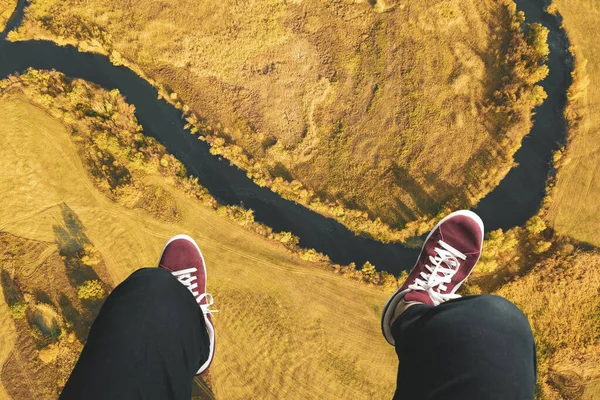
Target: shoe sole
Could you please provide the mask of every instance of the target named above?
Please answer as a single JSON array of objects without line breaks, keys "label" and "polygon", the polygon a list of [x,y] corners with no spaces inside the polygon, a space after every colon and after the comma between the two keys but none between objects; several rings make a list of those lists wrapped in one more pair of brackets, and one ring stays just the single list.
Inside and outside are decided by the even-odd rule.
[{"label": "shoe sole", "polygon": [[[201,366],[196,374],[197,375],[203,372],[208,368],[212,361],[214,357],[215,347],[215,336],[214,327],[212,322],[210,318],[203,314],[204,316],[205,322],[211,343],[210,346],[210,350],[208,360]],[[159,260],[159,265],[165,250],[169,244],[176,240],[184,239],[194,244],[200,255],[204,269],[205,285],[207,284],[207,277],[206,264],[202,253],[199,247],[193,238],[188,235],[183,234],[179,234],[174,236],[167,242],[162,251]]]},{"label": "shoe sole", "polygon": [[[390,344],[395,346],[395,341],[392,335],[391,328],[391,320],[398,304],[402,299],[411,289],[407,289],[400,291],[399,289],[395,292],[394,292],[385,304],[383,309],[381,326],[383,334],[386,339]],[[482,242],[483,244],[484,230],[483,222],[479,216],[471,211],[467,210],[460,210],[450,214],[441,220],[430,232],[426,238],[415,264],[408,274],[409,276],[416,267],[425,245],[433,233],[442,224],[449,219],[460,215],[468,217],[476,221],[481,229],[482,235]],[[465,279],[457,284],[450,293],[454,294],[458,289],[466,280],[474,269],[474,266],[473,268],[465,278]],[[478,263],[479,257],[478,257],[474,264]],[[481,251],[479,255],[481,257]]]}]

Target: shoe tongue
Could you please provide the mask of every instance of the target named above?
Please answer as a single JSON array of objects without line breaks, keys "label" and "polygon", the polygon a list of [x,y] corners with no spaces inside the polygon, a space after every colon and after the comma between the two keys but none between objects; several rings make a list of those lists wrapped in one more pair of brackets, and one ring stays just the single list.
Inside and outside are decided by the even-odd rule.
[{"label": "shoe tongue", "polygon": [[434,304],[432,300],[428,294],[423,291],[419,290],[414,290],[412,291],[411,291],[405,295],[403,300],[406,302],[419,302],[434,306]]},{"label": "shoe tongue", "polygon": [[481,233],[476,223],[470,218],[463,216],[458,216],[452,219],[452,223],[445,223],[440,229],[440,237],[446,243],[464,254],[478,253],[480,251]]}]

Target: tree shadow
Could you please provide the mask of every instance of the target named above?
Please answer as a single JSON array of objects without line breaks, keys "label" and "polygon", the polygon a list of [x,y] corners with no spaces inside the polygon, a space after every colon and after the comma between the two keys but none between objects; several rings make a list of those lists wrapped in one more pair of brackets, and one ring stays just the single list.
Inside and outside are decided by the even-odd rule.
[{"label": "tree shadow", "polygon": [[100,299],[81,299],[82,306],[85,311],[84,318],[90,327],[96,318],[106,298],[106,296]]},{"label": "tree shadow", "polygon": [[0,281],[2,286],[4,298],[9,307],[10,307],[18,303],[24,303],[24,298],[22,293],[15,279],[11,277],[8,271],[2,269],[0,272]]},{"label": "tree shadow", "polygon": [[51,305],[54,303],[48,294],[48,293],[40,289],[35,289],[33,293],[36,303],[43,303]]},{"label": "tree shadow", "polygon": [[192,392],[192,400],[214,400],[215,396],[210,387],[210,382],[209,378],[205,378],[198,376],[194,377],[194,382]]},{"label": "tree shadow", "polygon": [[63,218],[63,225],[54,225],[53,229],[55,233],[55,240],[59,249],[59,253],[63,259],[66,270],[66,274],[70,284],[75,288],[89,280],[100,280],[98,274],[89,266],[83,263],[82,259],[86,254],[85,245],[92,245],[85,233],[84,227],[75,212],[64,203],[60,205]]},{"label": "tree shadow", "polygon": [[87,281],[92,280],[101,280],[98,275],[93,269],[93,268],[84,264],[81,262],[69,269],[68,267],[66,270],[66,274],[69,281],[74,288],[76,288],[80,285]]},{"label": "tree shadow", "polygon": [[[426,214],[435,214],[445,199],[432,195],[426,190],[424,186],[414,179],[406,168],[401,167],[394,163],[394,176],[396,185],[406,192],[422,212]],[[445,196],[455,191],[452,186],[437,177],[434,173],[424,171],[425,178],[432,186],[436,188],[436,193],[445,193]]]},{"label": "tree shadow", "polygon": [[77,338],[81,343],[85,343],[93,320],[87,312],[83,314],[75,307],[67,296],[63,292],[59,298],[59,306],[68,330],[72,330],[75,334]]},{"label": "tree shadow", "polygon": [[59,225],[54,225],[53,228],[55,233],[55,237],[61,256],[64,256],[68,257],[83,251],[85,244],[89,244],[89,240],[85,234],[83,225],[74,211],[63,202],[60,206],[64,227]]}]

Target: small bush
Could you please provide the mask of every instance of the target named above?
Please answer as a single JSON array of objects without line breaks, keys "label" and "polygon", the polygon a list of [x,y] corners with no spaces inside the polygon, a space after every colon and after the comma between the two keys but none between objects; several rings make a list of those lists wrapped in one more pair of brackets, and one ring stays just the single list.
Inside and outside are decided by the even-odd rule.
[{"label": "small bush", "polygon": [[549,241],[545,241],[541,240],[543,241],[539,241],[534,245],[533,252],[536,254],[541,254],[547,251],[548,251],[552,244],[553,243]]},{"label": "small bush", "polygon": [[14,304],[10,307],[10,312],[13,319],[21,319],[25,317],[25,313],[28,307],[26,303],[23,303],[19,302]]},{"label": "small bush", "polygon": [[84,299],[95,300],[102,299],[107,295],[99,280],[89,280],[78,286],[78,296],[80,299]]},{"label": "small bush", "polygon": [[406,270],[402,271],[401,272],[398,277],[397,280],[398,287],[399,287],[404,284],[404,283],[408,277],[408,271],[404,271]]},{"label": "small bush", "polygon": [[362,274],[366,277],[370,277],[375,275],[377,271],[376,270],[375,266],[368,261],[366,261],[361,270]]},{"label": "small bush", "polygon": [[534,216],[526,222],[526,227],[527,231],[533,234],[538,234],[546,230],[546,225],[544,221],[539,217],[538,216]]},{"label": "small bush", "polygon": [[86,244],[83,246],[84,252],[84,254],[81,260],[84,264],[89,266],[92,267],[98,264],[102,261],[102,257],[100,253],[90,244]]},{"label": "small bush", "polygon": [[287,247],[291,248],[295,248],[298,244],[299,242],[299,238],[291,233],[292,232],[280,232],[271,235],[273,239],[277,240],[283,244]]},{"label": "small bush", "polygon": [[321,253],[320,253],[313,249],[307,249],[305,250],[301,250],[300,257],[304,260],[314,262],[330,262],[330,261],[329,257]]}]

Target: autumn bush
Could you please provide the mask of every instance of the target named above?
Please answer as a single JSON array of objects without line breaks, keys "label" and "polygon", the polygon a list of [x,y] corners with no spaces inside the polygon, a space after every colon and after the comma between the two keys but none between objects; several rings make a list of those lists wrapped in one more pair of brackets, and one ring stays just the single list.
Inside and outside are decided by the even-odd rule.
[{"label": "autumn bush", "polygon": [[102,284],[99,280],[89,280],[77,287],[77,294],[80,299],[89,300],[98,300],[102,299],[106,296],[106,292]]},{"label": "autumn bush", "polygon": [[[573,398],[566,393],[560,393],[560,388],[556,383],[556,378],[559,371],[569,367],[578,374],[583,374],[583,370],[577,370],[569,364],[571,358],[582,360],[593,358],[595,350],[600,343],[600,299],[597,294],[600,287],[600,254],[596,251],[589,252],[577,250],[569,254],[563,255],[557,254],[551,257],[545,258],[532,268],[529,273],[502,287],[496,293],[515,303],[527,316],[532,327],[537,348],[538,381],[536,388],[536,399]],[[582,376],[578,385],[586,384]]]},{"label": "autumn bush", "polygon": [[9,307],[11,316],[15,319],[23,319],[25,316],[26,311],[28,307],[26,303],[24,303],[18,302]]}]

